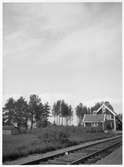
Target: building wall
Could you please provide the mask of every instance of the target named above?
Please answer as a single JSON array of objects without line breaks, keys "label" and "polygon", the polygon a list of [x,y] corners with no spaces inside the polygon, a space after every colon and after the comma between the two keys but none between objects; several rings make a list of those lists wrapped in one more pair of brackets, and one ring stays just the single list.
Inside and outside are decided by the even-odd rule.
[{"label": "building wall", "polygon": [[91,123],[85,123],[86,128],[87,127],[91,127]]},{"label": "building wall", "polygon": [[11,134],[11,130],[3,130],[3,134],[6,135],[10,135]]},{"label": "building wall", "polygon": [[112,120],[106,120],[105,123],[105,129],[108,130],[106,129],[110,130],[108,129],[114,129],[114,121]]},{"label": "building wall", "polygon": [[94,126],[94,123],[92,123],[88,122],[90,123],[85,123],[85,126],[88,127],[102,127],[102,123],[101,122],[97,123],[96,122]]}]

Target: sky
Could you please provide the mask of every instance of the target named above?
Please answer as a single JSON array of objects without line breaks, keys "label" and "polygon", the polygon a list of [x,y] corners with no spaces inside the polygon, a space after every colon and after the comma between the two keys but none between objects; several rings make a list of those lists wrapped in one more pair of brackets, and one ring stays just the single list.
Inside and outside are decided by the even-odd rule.
[{"label": "sky", "polygon": [[3,6],[3,102],[4,104],[9,97],[19,98],[18,97],[23,96],[28,99],[31,94],[36,94],[40,96],[43,101],[47,101],[51,104],[58,99],[63,99],[74,106],[75,106],[81,102],[84,104],[91,106],[96,102],[106,100],[111,102],[116,112],[122,112],[122,38],[121,40],[122,32],[122,27],[121,15],[122,11],[121,7],[121,3],[4,3]]}]

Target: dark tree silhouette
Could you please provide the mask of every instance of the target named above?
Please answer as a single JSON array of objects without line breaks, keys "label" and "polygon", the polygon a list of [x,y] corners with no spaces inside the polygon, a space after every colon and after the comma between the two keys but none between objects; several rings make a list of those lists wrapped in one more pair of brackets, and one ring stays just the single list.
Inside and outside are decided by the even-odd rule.
[{"label": "dark tree silhouette", "polygon": [[5,105],[4,110],[3,108],[4,113],[3,114],[4,122],[6,122],[6,125],[12,125],[17,128],[20,133],[21,131],[22,126],[25,129],[27,129],[28,125],[27,126],[28,120],[28,105],[24,98],[22,97],[20,97],[16,102],[13,98],[9,98],[6,104]]},{"label": "dark tree silhouette", "polygon": [[20,132],[22,127],[27,130],[28,126],[28,115],[29,117],[28,113],[29,115],[28,110],[28,105],[24,98],[22,97],[20,97],[15,103],[15,114],[12,116],[14,116],[13,118],[14,124],[15,122],[17,129],[18,127],[18,129]]},{"label": "dark tree silhouette", "polygon": [[87,108],[88,107],[84,106],[83,105],[81,102],[78,106],[77,104],[76,110],[76,114],[79,120],[78,126],[79,124],[80,126],[83,119],[84,115],[85,114],[87,113]]},{"label": "dark tree silhouette", "polygon": [[8,125],[14,125],[13,118],[13,117],[15,113],[15,100],[11,97],[10,97],[5,104],[5,106],[3,108],[3,124]]}]

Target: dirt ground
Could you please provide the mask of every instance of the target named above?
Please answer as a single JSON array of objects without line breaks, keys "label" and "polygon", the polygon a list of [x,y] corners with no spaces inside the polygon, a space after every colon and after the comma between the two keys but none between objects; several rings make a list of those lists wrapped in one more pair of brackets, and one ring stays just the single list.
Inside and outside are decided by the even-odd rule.
[{"label": "dirt ground", "polygon": [[122,163],[122,146],[120,147],[104,158],[96,162],[96,164],[107,165],[107,164],[116,165],[121,165]]}]

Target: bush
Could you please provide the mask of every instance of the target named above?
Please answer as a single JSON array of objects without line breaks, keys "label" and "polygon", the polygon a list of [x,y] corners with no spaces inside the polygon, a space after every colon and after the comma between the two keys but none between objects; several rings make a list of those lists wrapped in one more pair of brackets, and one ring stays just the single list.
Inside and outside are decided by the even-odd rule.
[{"label": "bush", "polygon": [[94,133],[99,132],[103,132],[103,131],[102,127],[86,127],[86,132]]},{"label": "bush", "polygon": [[54,142],[61,143],[61,144],[69,142],[69,134],[68,133],[63,130],[65,129],[58,129],[54,128],[56,129],[46,129],[46,131],[42,131],[42,133],[38,136],[40,140],[42,140],[47,143],[52,142]]},{"label": "bush", "polygon": [[42,121],[38,121],[36,126],[38,127],[36,128],[44,128],[52,125],[51,124],[49,121],[45,120]]}]

